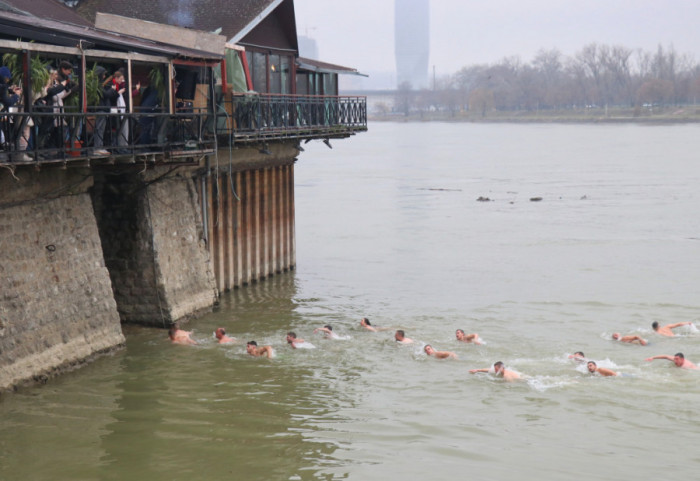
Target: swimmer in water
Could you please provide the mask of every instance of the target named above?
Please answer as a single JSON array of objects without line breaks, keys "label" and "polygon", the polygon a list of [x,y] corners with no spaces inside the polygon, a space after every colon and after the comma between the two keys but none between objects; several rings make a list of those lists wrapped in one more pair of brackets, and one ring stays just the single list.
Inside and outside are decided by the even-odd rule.
[{"label": "swimmer in water", "polygon": [[232,343],[236,341],[236,339],[231,337],[226,336],[226,332],[225,329],[220,327],[216,329],[215,334],[219,344]]},{"label": "swimmer in water", "polygon": [[324,332],[324,337],[328,339],[339,339],[339,337],[335,332],[334,334],[333,329],[331,325],[326,325],[323,327],[314,329],[314,333],[320,332]]},{"label": "swimmer in water", "polygon": [[305,343],[305,339],[297,338],[297,335],[292,331],[291,331],[287,333],[286,340],[289,345],[291,345],[291,347],[295,349],[297,348],[297,344],[301,344]]},{"label": "swimmer in water", "polygon": [[691,362],[685,359],[683,353],[679,352],[673,356],[667,355],[659,355],[650,357],[645,360],[648,361],[652,361],[656,359],[665,359],[673,362],[677,367],[687,369],[697,369],[697,366]]},{"label": "swimmer in water", "polygon": [[253,340],[248,342],[246,346],[246,352],[251,355],[255,357],[259,357],[264,356],[271,358],[274,353],[272,347],[270,345],[258,347],[257,342]]},{"label": "swimmer in water", "polygon": [[405,332],[402,330],[397,330],[395,333],[395,340],[400,343],[403,344],[412,344],[414,341],[412,339],[408,338],[405,336]]},{"label": "swimmer in water", "polygon": [[424,348],[425,353],[429,356],[432,356],[439,359],[445,359],[450,358],[457,359],[457,355],[453,352],[447,351],[437,351],[433,349],[431,345],[426,345]]},{"label": "swimmer in water", "polygon": [[174,323],[169,330],[169,338],[173,344],[192,345],[198,344],[190,337],[191,333],[190,331],[185,331],[179,328],[179,323]]},{"label": "swimmer in water", "polygon": [[621,336],[620,333],[612,333],[612,339],[625,343],[638,344],[643,346],[647,346],[647,341],[641,337],[637,335],[631,335]]},{"label": "swimmer in water", "polygon": [[664,326],[660,326],[658,322],[652,322],[652,327],[658,334],[669,337],[674,337],[675,335],[672,329],[682,326],[687,325],[692,325],[693,323],[689,321],[670,324]]},{"label": "swimmer in water", "polygon": [[602,376],[606,377],[613,376],[617,376],[617,373],[607,368],[597,367],[597,364],[593,361],[588,361],[587,366],[588,371],[592,374],[598,373]]},{"label": "swimmer in water", "polygon": [[461,329],[457,329],[455,333],[456,335],[456,339],[461,342],[478,344],[482,344],[480,339],[477,333],[465,334],[465,331]]},{"label": "swimmer in water", "polygon": [[468,371],[471,373],[489,372],[493,372],[496,377],[500,377],[507,381],[512,381],[520,379],[520,375],[513,371],[505,369],[504,362],[499,361],[493,364],[493,368],[475,369]]},{"label": "swimmer in water", "polygon": [[572,359],[577,362],[585,362],[585,356],[583,352],[582,351],[578,351],[568,356],[569,359]]},{"label": "swimmer in water", "polygon": [[360,322],[360,326],[369,331],[373,332],[377,332],[376,328],[372,326],[370,320],[367,318],[362,318]]}]

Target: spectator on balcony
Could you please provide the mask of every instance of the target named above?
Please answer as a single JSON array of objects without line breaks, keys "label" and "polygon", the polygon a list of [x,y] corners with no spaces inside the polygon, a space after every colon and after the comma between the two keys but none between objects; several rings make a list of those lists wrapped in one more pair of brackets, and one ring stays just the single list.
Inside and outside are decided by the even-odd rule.
[{"label": "spectator on balcony", "polygon": [[104,135],[108,117],[104,114],[109,112],[112,105],[116,103],[116,99],[119,95],[111,82],[112,77],[106,78],[106,68],[98,66],[95,71],[99,82],[102,87],[102,96],[96,111],[97,115],[93,132],[93,145],[94,147],[93,154],[98,155],[108,155],[111,153],[104,149]]},{"label": "spectator on balcony", "polygon": [[[61,61],[59,65],[58,71],[54,78],[53,84],[47,90],[47,105],[52,105],[54,114],[61,114],[64,110],[64,99],[73,93],[77,88],[77,84],[72,81],[72,64],[67,61]],[[57,115],[53,122],[53,129],[49,124],[50,133],[50,141],[53,146],[59,148],[63,148],[64,144],[70,137],[67,122],[63,116]]]},{"label": "spectator on balcony", "polygon": [[[12,74],[8,67],[2,66],[0,69],[0,96],[1,110],[8,111],[16,110],[16,106],[21,102],[22,95],[22,91],[21,87],[11,84]],[[12,116],[4,116],[2,122],[2,127],[0,130],[0,143],[4,144],[10,140],[12,129],[16,125]],[[28,160],[27,155],[23,153],[14,155],[13,160]],[[17,131],[24,131],[25,123],[23,120],[21,125],[16,126]],[[21,150],[26,150],[27,145],[25,141],[23,149],[19,146]],[[22,155],[18,159],[17,155]]]},{"label": "spectator on balcony", "polygon": [[19,102],[21,95],[21,87],[15,85],[11,85],[12,74],[9,68],[3,65],[0,69],[0,103],[2,103],[3,110],[7,111],[11,107]]},{"label": "spectator on balcony", "polygon": [[[112,106],[111,111],[123,114],[127,112],[127,104],[124,95],[127,87],[123,71],[120,69],[113,74],[112,81],[113,88],[117,91],[118,94],[115,102]],[[117,132],[117,145],[121,148],[117,151],[120,153],[127,153],[124,147],[128,146],[129,134],[129,125],[128,118],[124,115],[120,115],[112,120],[116,123],[115,128],[115,132]]]},{"label": "spectator on balcony", "polygon": [[146,146],[153,143],[154,135],[154,130],[157,124],[155,114],[159,110],[160,104],[160,96],[158,91],[153,85],[147,85],[142,93],[140,106],[139,110],[141,115],[139,117],[138,122],[140,130],[139,144]]}]

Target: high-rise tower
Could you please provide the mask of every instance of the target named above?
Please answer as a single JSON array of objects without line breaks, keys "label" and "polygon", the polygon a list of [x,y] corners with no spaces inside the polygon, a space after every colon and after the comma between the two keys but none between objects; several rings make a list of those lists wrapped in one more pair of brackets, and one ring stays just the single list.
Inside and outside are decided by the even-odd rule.
[{"label": "high-rise tower", "polygon": [[405,82],[409,82],[412,88],[428,88],[429,39],[430,35],[429,0],[395,0],[395,50],[397,81],[397,88]]}]

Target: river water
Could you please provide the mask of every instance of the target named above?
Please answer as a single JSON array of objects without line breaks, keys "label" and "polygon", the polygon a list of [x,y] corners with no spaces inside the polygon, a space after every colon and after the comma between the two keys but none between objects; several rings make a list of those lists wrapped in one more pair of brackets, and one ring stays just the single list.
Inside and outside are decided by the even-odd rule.
[{"label": "river water", "polygon": [[[700,467],[700,371],[681,370],[666,360],[644,361],[647,356],[684,352],[688,360],[700,363],[700,336],[694,328],[680,328],[676,338],[660,338],[651,331],[650,322],[700,321],[700,126],[418,124],[376,123],[366,134],[333,143],[333,151],[318,141],[306,145],[296,168],[297,270],[225,295],[219,310],[190,324],[199,346],[170,346],[164,331],[126,326],[127,349],[42,385],[0,397],[0,480],[246,479],[263,480],[416,480],[420,479],[565,480],[694,479]],[[609,379],[590,375],[566,357],[576,350],[623,375]],[[487,367],[499,359],[525,377],[511,384],[468,369]],[[275,347],[275,359],[247,357],[244,344],[251,339]],[[609,340],[613,331],[648,337],[650,346],[626,345]],[[424,343],[455,352],[459,359],[441,360],[426,357],[420,349]],[[290,328],[317,348],[291,350],[283,340]],[[453,337],[456,328],[479,333],[485,345],[459,344]],[[211,332],[220,325],[243,343],[217,346]],[[325,340],[312,329],[330,323],[343,339]],[[363,315],[389,330],[373,333],[358,328]],[[392,332],[400,327],[417,345],[397,346]]]}]

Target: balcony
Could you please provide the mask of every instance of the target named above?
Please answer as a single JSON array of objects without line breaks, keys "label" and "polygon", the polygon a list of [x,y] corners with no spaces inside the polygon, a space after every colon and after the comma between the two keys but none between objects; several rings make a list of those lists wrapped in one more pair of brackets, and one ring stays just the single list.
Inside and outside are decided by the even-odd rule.
[{"label": "balcony", "polygon": [[194,163],[202,156],[215,152],[215,140],[211,132],[214,119],[211,113],[191,112],[166,113],[153,111],[130,113],[95,111],[86,113],[72,112],[67,108],[63,111],[3,112],[0,116],[0,165],[15,166],[26,164],[39,165],[44,164],[83,165],[145,162],[155,164]]},{"label": "balcony", "polygon": [[367,130],[367,118],[366,97],[285,95],[285,94],[246,94],[229,95],[220,106],[219,113],[225,113],[225,117],[219,114],[217,126],[217,135],[231,139],[233,143],[245,143],[285,139],[344,138]]}]

